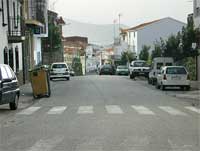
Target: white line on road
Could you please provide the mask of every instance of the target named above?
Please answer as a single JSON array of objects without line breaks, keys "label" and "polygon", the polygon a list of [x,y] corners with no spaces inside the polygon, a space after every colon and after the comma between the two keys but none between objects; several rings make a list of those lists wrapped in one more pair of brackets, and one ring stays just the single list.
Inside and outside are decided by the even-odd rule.
[{"label": "white line on road", "polygon": [[61,114],[68,108],[65,106],[56,106],[58,107],[53,107],[53,108],[49,110],[47,114],[52,114],[50,115],[57,114]]},{"label": "white line on road", "polygon": [[27,150],[28,151],[50,151],[58,144],[62,141],[63,141],[64,137],[59,136],[55,136],[57,137],[54,137],[50,139],[45,139],[47,140],[42,139],[35,143],[32,147]]},{"label": "white line on road", "polygon": [[169,106],[159,106],[160,109],[172,115],[179,115],[186,116],[187,114],[183,112]]},{"label": "white line on road", "polygon": [[188,107],[184,107],[189,110],[200,114],[200,109],[190,106],[186,106]]},{"label": "white line on road", "polygon": [[106,109],[109,114],[123,114],[124,113],[120,107],[116,105],[109,105],[105,106]]},{"label": "white line on road", "polygon": [[136,106],[132,105],[131,107],[136,110],[136,112],[140,113],[138,114],[147,115],[154,115],[156,114],[149,109],[143,106]]},{"label": "white line on road", "polygon": [[30,107],[16,114],[25,115],[31,115],[32,114],[41,108],[42,107]]},{"label": "white line on road", "polygon": [[80,114],[93,114],[93,106],[80,106],[77,113]]}]

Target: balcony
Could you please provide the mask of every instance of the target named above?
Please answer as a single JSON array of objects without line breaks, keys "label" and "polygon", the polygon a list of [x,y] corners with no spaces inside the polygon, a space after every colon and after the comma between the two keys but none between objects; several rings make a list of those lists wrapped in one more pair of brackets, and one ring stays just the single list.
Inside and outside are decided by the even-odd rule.
[{"label": "balcony", "polygon": [[14,18],[10,17],[9,19],[8,26],[8,33],[7,31],[8,41],[10,43],[17,43],[21,42],[25,40],[25,34],[24,30],[21,25],[22,25],[23,21],[22,19]]},{"label": "balcony", "polygon": [[45,23],[46,25],[47,19],[47,0],[27,0],[29,1],[24,1],[26,2],[27,10],[27,17],[25,21],[26,24],[30,26],[37,26],[44,27]]}]

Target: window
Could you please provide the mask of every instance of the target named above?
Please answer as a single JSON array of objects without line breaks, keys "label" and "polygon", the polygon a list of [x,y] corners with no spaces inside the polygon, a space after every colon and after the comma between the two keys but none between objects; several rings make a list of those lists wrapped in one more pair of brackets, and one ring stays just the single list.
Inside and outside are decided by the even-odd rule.
[{"label": "window", "polygon": [[53,64],[52,68],[66,68],[68,67],[64,64]]},{"label": "window", "polygon": [[200,7],[197,7],[196,10],[196,16],[199,16],[200,14]]},{"label": "window", "polygon": [[0,69],[0,80],[2,80],[1,67]]},{"label": "window", "polygon": [[149,66],[145,63],[147,62],[134,62],[134,67],[146,67]]},{"label": "window", "polygon": [[19,70],[19,51],[17,46],[15,49],[15,58],[16,68],[16,72],[20,71]]},{"label": "window", "polygon": [[4,4],[3,0],[1,0],[1,4],[2,14],[2,26],[6,26],[5,22],[4,18],[5,20],[4,11]]},{"label": "window", "polygon": [[167,68],[166,73],[169,74],[187,74],[186,70],[185,69],[185,68],[178,67],[174,67],[172,68]]},{"label": "window", "polygon": [[157,70],[160,70],[163,65],[163,63],[157,63]]},{"label": "window", "polygon": [[16,14],[16,9],[15,2],[13,2],[13,10],[14,24],[14,28],[18,28]]},{"label": "window", "polygon": [[166,66],[172,66],[172,63],[166,63]]},{"label": "window", "polygon": [[4,49],[4,64],[8,64],[8,50],[6,46]]},{"label": "window", "polygon": [[9,65],[13,70],[14,66],[13,55],[13,50],[12,47],[9,51]]}]

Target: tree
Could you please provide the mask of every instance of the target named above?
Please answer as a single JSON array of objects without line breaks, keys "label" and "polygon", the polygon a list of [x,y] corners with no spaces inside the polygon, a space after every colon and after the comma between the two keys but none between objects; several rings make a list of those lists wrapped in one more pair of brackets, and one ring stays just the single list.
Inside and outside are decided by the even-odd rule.
[{"label": "tree", "polygon": [[154,44],[154,49],[151,54],[151,59],[153,59],[157,57],[161,57],[162,56],[162,52],[161,48],[160,44],[161,45],[159,41],[156,41]]},{"label": "tree", "polygon": [[55,51],[60,49],[62,45],[62,40],[60,30],[58,26],[57,26],[53,23],[49,23],[48,28],[48,36],[47,41],[49,45],[50,43],[50,48]]},{"label": "tree", "polygon": [[182,51],[180,47],[180,40],[181,36],[179,32],[176,36],[174,35],[172,35],[167,39],[166,44],[166,48],[164,54],[164,56],[169,57],[173,57],[175,61],[182,59]]},{"label": "tree", "polygon": [[121,58],[121,64],[126,65],[126,64],[131,62],[136,59],[135,54],[133,52],[129,51],[124,51],[123,53],[122,51]]},{"label": "tree", "polygon": [[61,50],[62,46],[62,34],[60,30],[59,26],[58,26],[51,20],[49,20],[48,27],[48,37],[44,38],[42,38],[43,51],[49,51],[51,54],[51,52]]},{"label": "tree", "polygon": [[146,45],[144,45],[143,44],[142,49],[139,55],[139,59],[147,61],[149,57],[149,51],[151,47]]},{"label": "tree", "polygon": [[75,75],[79,76],[82,75],[83,75],[82,68],[82,66],[80,58],[75,57],[74,59],[73,57],[72,63],[72,67],[75,73]]},{"label": "tree", "polygon": [[192,52],[192,43],[198,42],[198,38],[197,37],[199,33],[199,31],[198,30],[194,28],[194,24],[193,20],[190,20],[187,25],[186,27],[183,27],[182,32],[182,39],[181,37],[182,43],[183,57],[187,57],[196,56],[197,54],[197,50],[193,50]]}]

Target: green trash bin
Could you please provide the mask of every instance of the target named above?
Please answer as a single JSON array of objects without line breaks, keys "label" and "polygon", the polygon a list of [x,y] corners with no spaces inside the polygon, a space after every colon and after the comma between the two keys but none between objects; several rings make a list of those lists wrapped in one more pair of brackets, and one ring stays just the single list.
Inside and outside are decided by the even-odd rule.
[{"label": "green trash bin", "polygon": [[42,67],[40,67],[29,71],[30,75],[30,79],[32,87],[33,93],[33,97],[36,98],[46,96],[46,97],[50,97],[51,95],[50,80],[49,76],[49,72],[46,68]]}]

